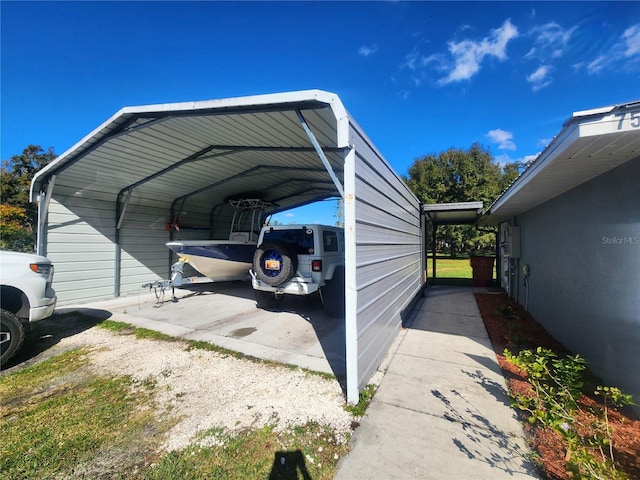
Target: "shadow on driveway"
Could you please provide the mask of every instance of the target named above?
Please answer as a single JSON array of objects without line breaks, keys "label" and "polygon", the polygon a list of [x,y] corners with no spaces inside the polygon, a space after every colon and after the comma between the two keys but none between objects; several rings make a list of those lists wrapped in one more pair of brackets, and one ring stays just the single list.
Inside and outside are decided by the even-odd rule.
[{"label": "shadow on driveway", "polygon": [[32,324],[30,331],[26,333],[23,347],[2,369],[1,375],[9,374],[63,352],[59,350],[52,350],[52,348],[65,338],[73,336],[91,328],[112,316],[110,311],[99,309],[82,309],[82,313],[77,309],[59,308],[54,315],[46,319],[41,320]]}]

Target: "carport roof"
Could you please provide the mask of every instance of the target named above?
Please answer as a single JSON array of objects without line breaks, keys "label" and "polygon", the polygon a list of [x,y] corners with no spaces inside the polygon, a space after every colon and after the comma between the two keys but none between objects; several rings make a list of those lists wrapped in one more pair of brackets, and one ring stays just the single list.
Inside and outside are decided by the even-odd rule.
[{"label": "carport roof", "polygon": [[481,223],[495,225],[536,207],[640,155],[640,100],[633,102],[590,110],[576,112],[563,124],[563,128],[533,163],[489,208],[488,215],[483,216]]},{"label": "carport roof", "polygon": [[483,202],[479,201],[477,202],[466,202],[435,204],[426,204],[422,206],[423,212],[427,214],[433,223],[439,225],[452,225],[475,224],[483,213]]},{"label": "carport roof", "polygon": [[32,199],[46,189],[48,183],[60,185],[73,195],[82,195],[86,190],[97,191],[106,198],[122,200],[132,193],[139,198],[170,205],[189,196],[200,204],[213,205],[223,203],[225,198],[247,192],[262,194],[263,200],[278,204],[276,211],[340,195],[343,173],[344,152],[349,146],[349,117],[337,94],[318,90],[301,91],[204,101],[164,104],[123,108],[41,171],[33,179],[31,190]]}]

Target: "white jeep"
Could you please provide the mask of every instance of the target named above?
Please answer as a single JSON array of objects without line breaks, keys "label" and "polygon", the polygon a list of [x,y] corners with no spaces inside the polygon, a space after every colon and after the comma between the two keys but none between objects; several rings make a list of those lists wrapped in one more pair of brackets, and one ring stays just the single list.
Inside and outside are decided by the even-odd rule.
[{"label": "white jeep", "polygon": [[0,298],[1,304],[0,337],[0,364],[4,365],[22,346],[24,339],[25,331],[29,331],[31,323],[51,316],[54,312],[57,298],[52,285],[54,266],[46,257],[24,253],[0,251]]},{"label": "white jeep", "polygon": [[344,316],[344,292],[345,288],[344,271],[345,260],[344,251],[344,232],[342,228],[313,224],[315,225],[290,225],[264,226],[261,230],[250,273],[258,307],[269,310],[277,308],[285,294],[296,295],[310,295],[318,292],[326,312],[332,317]]}]

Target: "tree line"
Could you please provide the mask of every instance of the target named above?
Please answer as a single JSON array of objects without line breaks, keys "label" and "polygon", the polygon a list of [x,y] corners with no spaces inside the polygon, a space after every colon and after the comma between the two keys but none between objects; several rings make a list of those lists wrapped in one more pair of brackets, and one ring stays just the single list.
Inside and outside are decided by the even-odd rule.
[{"label": "tree line", "polygon": [[[482,201],[486,210],[499,196],[518,176],[522,168],[527,166],[515,161],[502,166],[495,162],[490,152],[475,142],[469,149],[451,148],[438,154],[430,154],[416,159],[409,169],[405,181],[410,188],[423,204],[431,204]],[[479,230],[474,225],[449,225],[437,227],[435,251],[454,257],[460,255],[494,254],[495,250],[495,233]],[[433,225],[429,221],[428,228],[428,237],[431,242]]]},{"label": "tree line", "polygon": [[37,205],[29,201],[29,194],[31,181],[35,173],[52,161],[57,157],[52,146],[45,151],[40,145],[28,145],[20,155],[14,155],[8,160],[3,160],[0,172],[0,249],[6,250],[30,252],[35,251],[37,224]]},{"label": "tree line", "polygon": [[[469,149],[451,148],[438,154],[429,154],[416,159],[403,179],[423,204],[475,201],[482,201],[486,209],[517,177],[523,165],[516,162],[500,166],[494,160],[490,152],[475,142]],[[28,145],[20,155],[14,155],[8,160],[3,160],[0,175],[0,248],[4,250],[33,251],[35,247],[37,226],[37,205],[29,201],[30,184],[34,174],[57,157],[52,146],[45,150],[40,145]],[[452,256],[494,252],[496,235],[468,226],[443,226],[438,228],[436,238],[436,250]],[[340,222],[342,212],[338,212]]]}]

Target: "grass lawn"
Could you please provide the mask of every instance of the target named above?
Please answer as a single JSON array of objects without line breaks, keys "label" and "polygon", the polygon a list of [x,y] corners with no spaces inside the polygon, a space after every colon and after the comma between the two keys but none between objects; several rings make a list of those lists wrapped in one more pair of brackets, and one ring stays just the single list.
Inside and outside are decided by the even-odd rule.
[{"label": "grass lawn", "polygon": [[[451,278],[472,279],[472,270],[469,258],[458,258],[442,257],[438,256],[436,259],[436,270],[437,278]],[[429,278],[433,278],[432,267],[432,257],[428,257],[427,262],[427,273]],[[495,277],[495,264],[494,266],[494,279]]]}]

